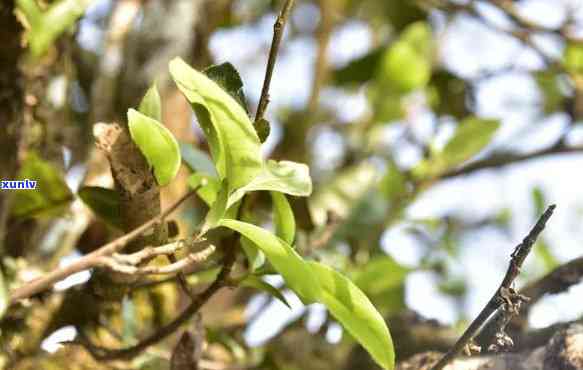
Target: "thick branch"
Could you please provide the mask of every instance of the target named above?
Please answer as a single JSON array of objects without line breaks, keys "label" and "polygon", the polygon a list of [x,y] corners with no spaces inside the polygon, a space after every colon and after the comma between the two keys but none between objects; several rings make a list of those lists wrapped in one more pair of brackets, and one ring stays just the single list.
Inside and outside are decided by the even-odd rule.
[{"label": "thick branch", "polygon": [[519,304],[513,304],[515,299],[520,300],[520,296],[512,290],[512,284],[520,272],[520,269],[525,259],[530,252],[534,243],[544,228],[546,223],[551,216],[556,206],[552,204],[543,214],[529,233],[515,249],[511,255],[511,260],[503,281],[499,287],[475,320],[473,321],[450,351],[446,353],[431,370],[440,370],[453,360],[472,339],[486,322],[491,315],[499,309],[504,309],[514,311]]},{"label": "thick branch", "polygon": [[530,299],[527,308],[530,307],[540,300],[545,294],[555,294],[563,292],[567,290],[574,285],[579,283],[583,278],[583,257],[579,257],[568,262],[558,267],[540,279],[528,285],[521,290],[521,294],[527,295]]}]

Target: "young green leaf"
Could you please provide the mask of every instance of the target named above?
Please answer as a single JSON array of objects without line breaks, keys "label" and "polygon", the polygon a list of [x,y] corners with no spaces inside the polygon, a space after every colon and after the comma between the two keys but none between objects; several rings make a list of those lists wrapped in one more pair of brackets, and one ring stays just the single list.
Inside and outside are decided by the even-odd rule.
[{"label": "young green leaf", "polygon": [[362,291],[347,278],[330,267],[314,261],[309,261],[309,265],[321,286],[320,301],[326,306],[331,313],[346,329],[371,355],[380,366],[386,369],[393,369],[395,357],[393,344],[389,331],[383,318]]},{"label": "young green leaf", "polygon": [[170,131],[164,126],[156,120],[149,117],[133,109],[128,109],[128,123],[131,136],[134,141],[148,162],[154,168],[154,174],[160,186],[167,185],[176,175],[179,169],[181,162],[181,157],[178,143]]},{"label": "young green leaf", "polygon": [[139,112],[159,122],[162,122],[161,99],[159,93],[155,84],[149,88],[141,102],[139,108]]},{"label": "young green leaf", "polygon": [[231,192],[250,183],[262,170],[262,159],[260,149],[260,141],[247,114],[242,106],[218,85],[206,76],[192,68],[179,58],[170,61],[169,67],[170,72],[178,87],[190,102],[209,144],[212,157],[221,179],[228,179]]},{"label": "young green leaf", "polygon": [[311,194],[312,189],[312,185],[308,166],[303,164],[289,161],[283,161],[277,162],[270,159],[263,167],[261,172],[250,182],[245,186],[240,188],[233,192],[229,198],[228,207],[243,197],[244,194],[251,191],[274,191],[296,196],[307,196]]},{"label": "young green leaf", "polygon": [[305,303],[311,303],[317,300],[319,296],[320,290],[317,279],[315,279],[309,266],[297,253],[294,249],[282,240],[269,232],[257,226],[243,222],[231,219],[224,219],[220,221],[219,225],[232,229],[249,239],[262,251],[278,273],[282,275],[288,286],[302,298]]},{"label": "young green leaf", "polygon": [[228,196],[228,185],[225,180],[221,185],[218,193],[215,200],[209,210],[205,218],[205,220],[201,229],[201,235],[205,233],[209,230],[217,226],[222,218],[225,216],[227,202]]},{"label": "young green leaf", "polygon": [[201,172],[198,172],[193,174],[189,177],[187,181],[190,188],[193,189],[198,188],[197,195],[210,207],[214,202],[216,198],[220,188],[221,182],[216,178]]},{"label": "young green leaf", "polygon": [[35,154],[30,153],[23,163],[19,174],[18,179],[25,181],[27,180],[35,183],[34,189],[30,190],[26,189],[16,190],[14,199],[11,211],[14,216],[23,217],[49,215],[59,212],[73,199],[73,195],[59,170],[50,163],[40,158]]},{"label": "young green leaf", "polygon": [[245,237],[241,237],[241,246],[248,261],[249,269],[252,273],[256,271],[265,264],[265,254],[251,241]]},{"label": "young green leaf", "polygon": [[270,194],[272,199],[274,212],[274,220],[276,232],[276,235],[290,245],[294,243],[296,225],[293,211],[285,195],[281,193],[272,191]]},{"label": "young green leaf", "polygon": [[254,275],[248,275],[240,284],[241,286],[246,287],[254,288],[265,292],[269,294],[277,299],[283,303],[289,308],[291,309],[291,307],[284,296],[280,291],[280,290],[274,287],[260,278]]},{"label": "young green leaf", "polygon": [[100,187],[85,186],[78,190],[78,195],[85,204],[99,217],[111,225],[119,228],[122,224],[122,219],[119,211],[120,203],[120,197],[118,192],[114,190]]}]

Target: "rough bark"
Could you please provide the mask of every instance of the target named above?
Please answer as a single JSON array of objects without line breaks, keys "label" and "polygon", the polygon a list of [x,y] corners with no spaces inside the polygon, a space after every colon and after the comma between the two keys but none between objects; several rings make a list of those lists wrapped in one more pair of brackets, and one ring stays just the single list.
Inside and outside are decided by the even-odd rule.
[{"label": "rough bark", "polygon": [[[23,104],[23,76],[19,67],[19,61],[23,52],[21,37],[23,30],[14,13],[15,5],[14,0],[7,0],[0,3],[0,46],[0,92],[0,179],[14,179],[17,169],[19,134],[22,120]],[[7,221],[9,204],[8,192],[0,192],[0,249],[2,249],[5,225]]]}]

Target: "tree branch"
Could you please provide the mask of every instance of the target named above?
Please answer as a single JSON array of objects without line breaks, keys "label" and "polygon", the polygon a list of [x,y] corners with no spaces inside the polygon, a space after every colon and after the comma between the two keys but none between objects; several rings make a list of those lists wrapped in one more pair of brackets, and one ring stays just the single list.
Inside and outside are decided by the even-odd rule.
[{"label": "tree branch", "polygon": [[551,205],[546,210],[529,233],[515,249],[511,255],[511,260],[503,281],[492,297],[473,322],[469,326],[450,351],[445,354],[432,368],[432,370],[440,370],[444,367],[460,353],[465,346],[469,343],[492,314],[500,309],[516,314],[524,297],[514,291],[512,285],[514,281],[520,272],[520,269],[525,259],[530,252],[538,236],[543,230],[547,221],[551,217],[556,205]]},{"label": "tree branch", "polygon": [[566,154],[583,154],[583,146],[577,146],[569,147],[562,145],[555,145],[542,150],[524,154],[505,152],[494,154],[486,158],[468,164],[459,168],[450,170],[441,176],[441,178],[450,178],[471,173],[480,170],[490,168],[497,168],[508,165],[549,155]]},{"label": "tree branch", "polygon": [[521,290],[521,294],[527,295],[530,299],[528,304],[525,308],[527,309],[532,306],[542,298],[545,294],[555,294],[563,292],[567,290],[574,285],[579,283],[583,277],[583,257],[579,257],[559,266],[549,273],[538,280],[528,285]]},{"label": "tree branch", "polygon": [[[128,260],[120,259],[120,256],[111,256],[113,257],[104,256],[99,259],[102,267],[106,267],[116,272],[132,275],[151,275],[180,274],[185,270],[191,267],[192,265],[203,262],[209,258],[216,249],[215,245],[210,245],[202,250],[197,252],[188,254],[185,258],[176,261],[164,266],[146,266],[140,267],[132,263],[127,263]],[[178,242],[176,243],[172,243],[162,247],[169,248],[174,247],[181,243]]]},{"label": "tree branch", "polygon": [[255,120],[257,122],[262,119],[266,110],[269,100],[269,89],[278,53],[287,20],[293,6],[294,0],[286,0],[286,1],[274,25],[274,32],[271,46],[263,85],[260,98],[257,109]]},{"label": "tree branch", "polygon": [[219,289],[229,284],[229,276],[236,259],[237,245],[239,238],[236,233],[230,237],[225,249],[226,253],[223,262],[223,266],[217,277],[211,285],[194,299],[190,304],[175,320],[164,326],[137,344],[132,346],[121,349],[110,349],[97,346],[93,344],[79,330],[80,336],[80,343],[91,353],[93,357],[100,360],[131,359],[148,347],[159,342],[173,333],[182,325],[188,321]]},{"label": "tree branch", "polygon": [[43,276],[27,283],[13,291],[10,295],[9,301],[11,305],[22,299],[27,298],[48,289],[57,282],[73,274],[98,266],[101,257],[111,255],[122,250],[126,245],[142,235],[146,231],[158,223],[173,211],[188,198],[197,192],[194,190],[185,195],[163,212],[154,218],[121,237],[111,242],[84,256],[67,266],[50,272]]}]

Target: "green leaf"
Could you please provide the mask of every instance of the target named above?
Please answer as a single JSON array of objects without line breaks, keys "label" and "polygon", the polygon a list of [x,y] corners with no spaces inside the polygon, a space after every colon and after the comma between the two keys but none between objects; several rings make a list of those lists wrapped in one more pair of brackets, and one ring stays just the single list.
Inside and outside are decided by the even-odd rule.
[{"label": "green leaf", "polygon": [[221,185],[218,193],[215,200],[212,205],[205,218],[205,220],[201,229],[201,235],[206,233],[209,230],[219,225],[220,220],[225,216],[227,202],[228,196],[228,185],[225,180]]},{"label": "green leaf", "polygon": [[556,71],[551,69],[545,69],[545,70],[534,72],[533,76],[542,95],[543,112],[546,114],[550,114],[561,111],[565,108],[565,95],[560,84],[560,79],[561,75]]},{"label": "green leaf", "polygon": [[167,128],[157,121],[133,109],[128,109],[128,123],[131,136],[134,141],[148,162],[154,168],[154,174],[159,185],[162,186],[167,185],[176,175],[179,169],[181,162],[181,157],[178,143],[172,134]]},{"label": "green leaf", "polygon": [[226,62],[219,65],[214,65],[207,68],[203,72],[206,76],[215,82],[243,107],[248,113],[243,87],[243,82],[238,72],[232,64],[228,62]]},{"label": "green leaf", "polygon": [[404,93],[419,89],[425,86],[429,81],[431,76],[432,62],[432,37],[430,27],[424,22],[418,22],[409,26],[401,35],[399,39],[386,52],[379,66],[380,70],[377,72],[382,81],[387,85]]},{"label": "green leaf", "polygon": [[42,56],[60,35],[73,25],[84,13],[92,0],[62,0],[55,2],[45,11],[41,11],[33,0],[18,0],[17,5],[24,15],[29,23],[30,29],[27,35],[31,52],[34,57]]},{"label": "green leaf", "polygon": [[272,199],[274,211],[274,220],[276,232],[276,235],[289,244],[292,245],[294,241],[296,225],[295,224],[295,218],[291,207],[285,195],[281,193],[272,191],[270,194]]},{"label": "green leaf", "polygon": [[566,69],[572,73],[579,74],[583,72],[583,42],[573,41],[569,41],[564,51],[564,64]]},{"label": "green leaf", "polygon": [[249,264],[249,269],[252,273],[256,271],[260,268],[265,264],[265,254],[251,241],[245,237],[241,237],[241,245]]},{"label": "green leaf", "polygon": [[546,273],[547,273],[555,269],[560,263],[558,259],[554,255],[551,251],[551,249],[547,242],[543,239],[539,239],[536,243],[534,247],[534,253],[537,258],[541,261]]},{"label": "green leaf", "polygon": [[467,86],[465,81],[457,77],[451,73],[445,70],[440,70],[432,74],[428,92],[430,105],[434,108],[436,114],[455,117],[453,118],[461,119],[468,115],[468,108],[466,103],[467,93]]},{"label": "green leaf", "polygon": [[477,154],[489,144],[500,125],[499,120],[486,119],[482,119],[475,117],[471,117],[462,121],[459,126],[454,135],[448,142],[444,148],[442,154],[446,167],[449,168],[459,165]]},{"label": "green leaf", "polygon": [[18,178],[20,180],[36,181],[36,185],[34,189],[30,190],[24,189],[16,190],[11,212],[14,216],[21,217],[40,216],[45,215],[49,216],[61,212],[64,207],[68,206],[69,202],[73,199],[73,195],[59,170],[50,163],[40,158],[35,154],[30,153],[27,157],[22,165]]},{"label": "green leaf", "polygon": [[246,287],[254,288],[265,292],[269,294],[277,299],[283,303],[289,308],[291,309],[291,307],[284,296],[280,291],[280,290],[274,287],[255,275],[248,275],[240,284],[241,286]]},{"label": "green leaf", "polygon": [[287,243],[265,230],[254,225],[230,219],[222,219],[220,225],[236,231],[252,241],[256,246],[262,250],[277,272],[282,275],[286,283],[305,303],[322,302],[355,339],[365,347],[376,361],[383,367],[387,369],[392,369],[394,365],[394,351],[392,341],[384,320],[363,292],[358,289],[350,280],[334,270],[317,262],[305,262]]},{"label": "green leaf", "polygon": [[386,173],[382,179],[380,183],[380,189],[385,198],[392,203],[396,202],[401,199],[406,195],[407,191],[407,180],[405,176],[398,167],[393,161],[389,160],[387,163],[387,169]]},{"label": "green leaf", "polygon": [[141,102],[139,108],[139,112],[159,122],[162,122],[161,99],[159,93],[155,84],[149,88]]},{"label": "green leaf", "polygon": [[229,197],[228,207],[243,197],[244,194],[251,191],[274,191],[296,196],[310,196],[312,189],[312,185],[308,166],[299,163],[288,161],[283,161],[277,162],[270,159],[263,167],[261,172],[250,182],[245,186],[238,189]]},{"label": "green leaf", "polygon": [[532,193],[532,198],[535,210],[534,214],[536,218],[537,217],[538,217],[545,211],[547,202],[545,198],[544,193],[541,188],[537,186],[533,188]]},{"label": "green leaf", "polygon": [[369,163],[363,163],[345,169],[341,172],[331,181],[320,188],[309,200],[309,209],[313,221],[316,225],[323,226],[326,222],[327,218],[327,214],[330,210],[342,218],[346,218],[359,200],[363,198],[375,182],[377,175],[377,170]]},{"label": "green leaf", "polygon": [[350,61],[347,65],[333,71],[332,78],[335,84],[343,86],[344,85],[349,85],[353,84],[359,86],[372,79],[385,51],[385,47],[381,47],[375,49],[361,57]]},{"label": "green leaf", "polygon": [[319,287],[318,282],[314,277],[310,268],[306,262],[302,259],[292,247],[266,230],[254,225],[231,219],[224,219],[220,221],[220,225],[236,231],[251,241],[262,251],[278,273],[282,275],[287,285],[303,299],[305,303],[311,303],[316,301],[319,296]]},{"label": "green leaf", "polygon": [[119,228],[122,223],[122,219],[119,211],[120,209],[120,197],[118,192],[114,190],[100,187],[85,186],[78,190],[78,195],[85,204],[99,217],[111,225]]},{"label": "green leaf", "polygon": [[353,283],[347,278],[333,269],[312,260],[309,264],[321,287],[320,299],[326,306],[331,313],[346,329],[371,355],[380,366],[386,369],[393,369],[395,358],[393,343],[389,331],[383,318],[378,312],[364,293]]},{"label": "green leaf", "polygon": [[457,167],[477,154],[489,144],[500,125],[499,120],[486,119],[482,119],[475,117],[469,117],[462,121],[451,139],[446,144],[443,150],[434,154],[431,158],[420,163],[417,167],[413,169],[413,174],[418,178],[430,178],[437,177],[449,169]]},{"label": "green leaf", "polygon": [[216,178],[200,172],[192,174],[187,181],[190,188],[194,189],[198,187],[197,194],[209,207],[214,203],[221,184],[219,180]]},{"label": "green leaf", "polygon": [[195,147],[191,144],[182,142],[179,142],[180,149],[183,160],[190,169],[194,172],[200,172],[209,175],[213,177],[218,177],[218,174],[214,165],[214,164],[208,155],[204,152]]},{"label": "green leaf", "polygon": [[176,58],[170,62],[169,68],[172,76],[178,87],[190,102],[208,141],[212,157],[221,179],[228,179],[231,192],[248,184],[261,172],[263,163],[260,150],[260,141],[246,112],[242,106],[218,85],[206,76],[187,65],[183,60]]},{"label": "green leaf", "polygon": [[378,295],[397,287],[403,284],[407,275],[411,270],[399,264],[392,258],[386,255],[373,258],[358,270],[352,274],[352,278],[355,284],[367,294],[371,296]]}]

